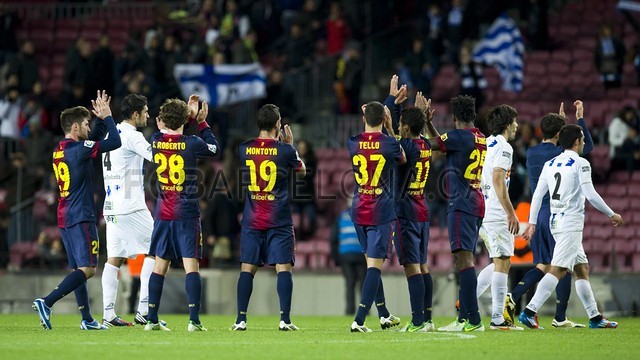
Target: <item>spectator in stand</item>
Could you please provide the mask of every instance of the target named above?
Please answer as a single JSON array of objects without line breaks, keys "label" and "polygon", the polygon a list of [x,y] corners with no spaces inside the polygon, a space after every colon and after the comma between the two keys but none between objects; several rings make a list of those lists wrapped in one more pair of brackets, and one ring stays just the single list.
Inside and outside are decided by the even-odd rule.
[{"label": "spectator in stand", "polygon": [[307,172],[303,178],[296,181],[291,198],[293,213],[299,214],[300,224],[294,224],[299,231],[301,240],[305,240],[314,234],[317,226],[317,210],[315,184],[315,179],[317,175],[317,159],[314,152],[313,147],[308,141],[302,139],[297,142],[297,148],[300,159],[306,164]]},{"label": "spectator in stand", "polygon": [[[29,138],[33,133],[49,126],[49,118],[47,113],[37,97],[29,95],[21,108],[18,122],[21,138]],[[40,153],[43,154],[51,150],[53,146]],[[29,143],[29,147],[34,144]]]},{"label": "spectator in stand", "polygon": [[303,24],[303,29],[304,35],[308,38],[312,39],[316,39],[321,31],[323,26],[322,21],[322,15],[318,8],[315,0],[305,0],[302,9],[298,12],[296,17],[294,23]]},{"label": "spectator in stand", "polygon": [[520,15],[521,19],[527,22],[526,32],[529,46],[534,50],[549,50],[548,18],[547,16],[549,4],[547,0],[530,0],[526,1],[520,1]]},{"label": "spectator in stand", "polygon": [[89,83],[93,85],[90,94],[92,94],[98,90],[106,90],[108,94],[112,94],[114,89],[114,54],[110,47],[109,37],[106,35],[101,35],[99,42],[99,47],[92,56],[91,63],[91,79]]},{"label": "spectator in stand", "polygon": [[0,137],[15,139],[19,139],[19,116],[21,108],[21,99],[19,89],[17,85],[13,85],[8,88],[4,97],[0,101]]},{"label": "spectator in stand", "polygon": [[621,78],[626,51],[624,43],[618,38],[613,36],[612,30],[609,25],[603,25],[600,30],[599,38],[596,47],[594,57],[596,67],[600,75],[602,81],[606,89],[613,88],[617,88],[621,86]]},{"label": "spectator in stand", "polygon": [[425,46],[428,58],[434,75],[437,73],[440,67],[440,60],[445,51],[444,42],[444,23],[440,8],[436,3],[428,5],[428,10],[424,16],[422,28],[422,37],[427,39]]},{"label": "spectator in stand", "polygon": [[280,114],[283,122],[288,123],[298,120],[296,116],[297,112],[297,108],[294,100],[294,96],[291,90],[283,83],[283,75],[280,70],[274,69],[269,75],[269,77],[266,91],[268,96],[262,101],[262,105],[269,104],[277,104],[280,110]]},{"label": "spectator in stand", "polygon": [[304,35],[301,24],[295,23],[290,26],[289,36],[283,39],[285,42],[284,49],[285,59],[284,63],[287,69],[296,68],[311,62],[309,56],[312,52],[310,39],[309,39]]},{"label": "spectator in stand", "polygon": [[339,215],[332,232],[330,239],[332,257],[336,265],[341,267],[345,280],[346,304],[345,315],[351,315],[355,314],[356,307],[355,294],[356,290],[361,291],[364,278],[367,270],[365,257],[358,239],[354,225],[349,214],[352,201],[350,197],[347,200],[348,208]]},{"label": "spectator in stand", "polygon": [[626,170],[630,172],[640,170],[640,137],[637,130],[633,127],[629,127],[627,137],[621,147],[618,149],[616,157],[612,166],[612,170]]},{"label": "spectator in stand", "polygon": [[616,156],[617,149],[622,146],[624,142],[628,137],[629,129],[633,128],[637,129],[638,118],[636,112],[632,106],[627,105],[622,109],[617,117],[613,119],[608,128],[608,142],[610,146],[609,156],[613,160]]},{"label": "spectator in stand", "polygon": [[232,52],[232,64],[246,64],[255,63],[259,62],[259,58],[255,48],[257,37],[256,33],[251,29],[244,38],[236,40],[233,45],[231,50]]},{"label": "spectator in stand", "polygon": [[444,33],[446,34],[445,43],[448,61],[455,65],[459,65],[459,57],[462,44],[465,39],[465,10],[463,0],[451,0],[451,3],[449,11],[446,16]]},{"label": "spectator in stand", "polygon": [[8,75],[16,75],[18,79],[18,86],[21,93],[26,94],[30,92],[35,82],[39,81],[39,76],[38,65],[35,56],[35,48],[33,42],[29,41],[25,41],[22,45],[19,54],[10,61]]},{"label": "spectator in stand", "polygon": [[327,40],[327,54],[332,55],[341,52],[344,48],[347,41],[351,37],[351,32],[347,23],[344,17],[341,5],[339,2],[332,2],[330,6],[329,17],[325,24]]},{"label": "spectator in stand", "polygon": [[16,53],[18,49],[16,35],[17,29],[20,24],[20,19],[13,13],[6,11],[4,3],[0,2],[0,67],[12,57]]},{"label": "spectator in stand", "polygon": [[487,82],[483,75],[483,69],[481,65],[472,61],[471,54],[471,50],[470,46],[466,45],[460,49],[460,65],[458,70],[460,75],[461,84],[460,93],[462,95],[467,95],[475,97],[476,111],[481,108],[485,100],[484,91],[487,87]]},{"label": "spectator in stand", "polygon": [[180,92],[174,77],[173,72],[174,67],[176,64],[183,63],[183,54],[179,43],[173,35],[169,35],[164,38],[163,47],[160,56],[161,62],[163,65],[163,73],[162,82],[158,85],[161,93],[160,96],[165,99],[175,97],[180,97]]},{"label": "spectator in stand", "polygon": [[414,37],[411,50],[405,58],[405,63],[414,86],[410,91],[409,98],[413,98],[416,91],[420,91],[427,97],[429,97],[431,93],[431,87],[433,74],[430,62],[430,57],[421,37]]},{"label": "spectator in stand", "polygon": [[79,105],[86,106],[89,102],[90,93],[89,90],[93,89],[93,85],[91,81],[94,72],[91,62],[91,43],[81,38],[77,42],[74,48],[70,49],[67,55],[67,62],[65,66],[63,78],[63,92],[65,92],[68,103],[71,107]]},{"label": "spectator in stand", "polygon": [[360,110],[360,92],[362,84],[362,65],[360,57],[360,45],[356,42],[350,42],[345,49],[343,55],[338,61],[335,75],[334,88],[338,102],[338,113],[345,114],[357,114]]},{"label": "spectator in stand", "polygon": [[250,25],[249,18],[245,15],[241,14],[237,2],[234,0],[228,0],[226,3],[226,11],[221,20],[220,29],[221,35],[234,39],[239,37],[244,38],[250,29]]}]

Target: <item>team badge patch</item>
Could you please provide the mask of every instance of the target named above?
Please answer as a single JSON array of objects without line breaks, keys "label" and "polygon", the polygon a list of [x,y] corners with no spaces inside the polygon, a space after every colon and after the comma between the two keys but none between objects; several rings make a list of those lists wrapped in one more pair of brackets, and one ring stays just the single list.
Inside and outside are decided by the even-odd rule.
[{"label": "team badge patch", "polygon": [[94,144],[95,146],[95,141],[87,140],[84,141],[84,146],[88,148],[93,148]]},{"label": "team badge patch", "polygon": [[217,151],[217,146],[212,144],[208,144],[207,146],[209,151],[213,153],[216,153]]},{"label": "team badge patch", "polygon": [[442,134],[440,137],[440,138],[442,141],[446,141],[448,138],[447,134],[445,133],[446,134]]}]

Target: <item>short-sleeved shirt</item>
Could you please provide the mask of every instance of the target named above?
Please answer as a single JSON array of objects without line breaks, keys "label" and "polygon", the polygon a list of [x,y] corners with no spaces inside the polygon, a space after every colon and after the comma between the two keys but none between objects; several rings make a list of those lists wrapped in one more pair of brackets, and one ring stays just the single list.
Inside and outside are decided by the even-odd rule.
[{"label": "short-sleeved shirt", "polygon": [[485,211],[484,222],[489,222],[506,221],[507,215],[498,198],[493,183],[493,171],[496,169],[502,169],[506,172],[504,180],[507,188],[509,187],[511,169],[512,165],[513,151],[512,147],[502,135],[487,137],[487,150],[482,173],[484,175],[481,180],[481,186],[485,201]]},{"label": "short-sleeved shirt", "polygon": [[437,140],[442,151],[446,153],[445,180],[445,187],[448,199],[448,211],[459,211],[482,218],[484,217],[485,207],[484,198],[480,188],[481,187],[482,171],[486,154],[486,137],[476,128],[453,130],[441,135]]},{"label": "short-sleeved shirt", "polygon": [[394,138],[378,132],[364,132],[350,138],[347,143],[351,158],[356,183],[351,214],[354,224],[361,225],[379,225],[396,220],[396,214],[394,200],[394,188],[392,173],[396,168],[396,163],[403,159],[404,154],[398,141]]},{"label": "short-sleeved shirt", "polygon": [[431,162],[432,151],[428,142],[423,136],[417,139],[404,138],[400,140],[400,144],[404,150],[407,162],[398,166],[398,175],[396,199],[396,207],[397,217],[412,221],[425,222],[429,221],[428,212],[425,196],[425,186],[428,178]]},{"label": "short-sleeved shirt", "polygon": [[99,148],[99,142],[90,140],[78,141],[71,139],[63,139],[53,151],[53,168],[59,188],[58,219],[58,226],[63,229],[81,222],[95,222],[96,218],[93,191],[93,168],[91,159],[97,157]]},{"label": "short-sleeved shirt", "polygon": [[118,215],[127,214],[142,210],[147,210],[144,189],[144,173],[143,168],[144,160],[152,161],[152,151],[151,146],[144,137],[134,126],[124,122],[117,125],[122,144],[120,148],[102,154],[102,165],[104,185],[106,195],[103,208],[103,215]]},{"label": "short-sleeved shirt", "polygon": [[252,229],[263,230],[292,225],[289,192],[289,183],[291,171],[301,168],[302,164],[297,152],[292,145],[273,139],[262,139],[258,138],[242,143],[239,147],[239,154],[243,186],[247,186],[246,198],[243,216],[242,225]]},{"label": "short-sleeved shirt", "polygon": [[582,231],[584,227],[585,210],[585,197],[582,191],[582,185],[588,183],[592,183],[591,171],[591,167],[588,161],[580,156],[575,152],[571,150],[565,150],[564,152],[546,163],[541,173],[538,186],[542,186],[547,188],[550,195],[550,209],[551,211],[550,222],[551,233],[561,232]]},{"label": "short-sleeved shirt", "polygon": [[158,195],[154,215],[154,220],[186,220],[200,217],[197,171],[197,158],[204,157],[214,157],[218,152],[218,144],[210,129],[207,125],[199,125],[202,138],[193,135],[171,134],[163,132],[157,132],[151,136],[153,160],[156,165]]}]

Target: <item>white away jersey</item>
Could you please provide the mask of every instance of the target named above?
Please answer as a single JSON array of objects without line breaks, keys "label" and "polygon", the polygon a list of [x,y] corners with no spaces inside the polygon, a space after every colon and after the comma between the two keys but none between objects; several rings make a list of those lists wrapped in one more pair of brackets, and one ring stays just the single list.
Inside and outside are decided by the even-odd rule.
[{"label": "white away jersey", "polygon": [[505,181],[508,190],[510,179],[510,174],[512,165],[513,151],[512,147],[502,135],[493,136],[487,137],[487,150],[483,168],[481,183],[482,191],[485,198],[485,216],[483,222],[493,222],[502,221],[506,222],[507,217],[506,212],[503,208],[498,199],[493,184],[493,171],[497,168],[506,170]]},{"label": "white away jersey", "polygon": [[586,159],[582,158],[575,152],[571,150],[565,150],[563,153],[545,163],[539,180],[538,187],[542,186],[541,192],[546,193],[548,191],[550,195],[550,209],[551,213],[550,222],[551,233],[577,231],[582,231],[584,226],[585,209],[585,196],[580,185],[592,182],[591,173],[591,167],[589,163]]},{"label": "white away jersey", "polygon": [[144,191],[144,173],[143,168],[144,160],[152,161],[151,147],[141,132],[137,131],[134,126],[124,122],[117,125],[123,145],[119,148],[102,154],[102,163],[105,192],[104,215],[119,215],[126,214],[141,210],[147,210]]}]

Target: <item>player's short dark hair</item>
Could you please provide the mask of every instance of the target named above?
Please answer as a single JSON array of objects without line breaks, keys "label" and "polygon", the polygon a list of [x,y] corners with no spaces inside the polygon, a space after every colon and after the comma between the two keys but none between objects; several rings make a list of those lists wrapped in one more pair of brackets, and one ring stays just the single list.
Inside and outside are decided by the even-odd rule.
[{"label": "player's short dark hair", "polygon": [[258,110],[257,117],[257,124],[260,130],[270,131],[275,128],[278,121],[281,117],[280,114],[279,109],[276,105],[272,104],[265,104]]},{"label": "player's short dark hair", "polygon": [[159,117],[169,129],[173,130],[177,130],[187,122],[189,113],[187,104],[182,100],[176,98],[172,98],[164,101],[160,108]]},{"label": "player's short dark hair", "polygon": [[64,133],[68,134],[71,130],[72,125],[76,123],[81,124],[85,120],[89,119],[91,114],[88,109],[82,106],[78,106],[70,108],[63,111],[60,116],[60,122]]},{"label": "player's short dark hair", "polygon": [[364,114],[365,120],[368,125],[372,127],[376,127],[382,124],[385,116],[385,112],[384,107],[380,102],[376,101],[372,101],[366,104]]},{"label": "player's short dark hair", "polygon": [[459,121],[466,123],[473,124],[476,117],[475,106],[475,98],[467,95],[459,95],[450,99],[450,103],[452,107],[452,111],[455,118]]},{"label": "player's short dark hair", "polygon": [[132,115],[136,112],[141,113],[145,106],[147,106],[147,99],[145,96],[134,94],[128,94],[122,101],[120,108],[123,119],[130,119]]},{"label": "player's short dark hair", "polygon": [[514,122],[514,120],[517,116],[517,112],[514,108],[506,104],[502,104],[495,107],[489,112],[487,120],[487,127],[491,135],[497,135],[503,133],[507,127]]},{"label": "player's short dark hair", "polygon": [[580,126],[573,124],[569,124],[562,127],[559,133],[559,143],[563,149],[571,149],[574,145],[575,141],[579,139],[583,136],[582,128]]},{"label": "player's short dark hair", "polygon": [[426,117],[423,111],[417,108],[407,108],[402,110],[401,117],[402,124],[406,124],[409,128],[411,135],[416,136],[422,133],[425,126]]},{"label": "player's short dark hair", "polygon": [[544,140],[545,139],[550,139],[556,136],[558,133],[566,123],[566,118],[556,113],[549,113],[542,118],[540,125]]}]

